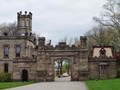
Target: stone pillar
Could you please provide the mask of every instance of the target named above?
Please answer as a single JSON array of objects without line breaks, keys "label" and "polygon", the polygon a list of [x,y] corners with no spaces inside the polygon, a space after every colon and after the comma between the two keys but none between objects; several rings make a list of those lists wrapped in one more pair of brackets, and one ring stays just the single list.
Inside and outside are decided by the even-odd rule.
[{"label": "stone pillar", "polygon": [[81,48],[86,48],[87,46],[87,36],[80,36]]},{"label": "stone pillar", "polygon": [[79,76],[79,80],[87,80],[88,78],[88,49],[80,49],[80,65]]},{"label": "stone pillar", "polygon": [[46,62],[45,57],[46,59],[45,55],[46,56],[44,51],[41,51],[37,53],[37,75],[36,80],[39,81],[46,81]]},{"label": "stone pillar", "polygon": [[80,39],[81,43],[80,56],[79,54],[80,59],[79,57],[80,61],[80,67],[79,76],[79,80],[87,80],[88,78],[88,55],[87,42],[87,37],[85,36],[81,36]]},{"label": "stone pillar", "polygon": [[44,49],[45,45],[45,37],[39,37],[39,49],[41,49],[39,50]]}]

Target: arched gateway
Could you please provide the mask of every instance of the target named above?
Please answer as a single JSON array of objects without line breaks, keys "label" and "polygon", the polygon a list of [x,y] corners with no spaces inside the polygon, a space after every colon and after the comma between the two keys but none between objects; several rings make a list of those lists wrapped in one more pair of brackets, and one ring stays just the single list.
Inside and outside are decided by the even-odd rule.
[{"label": "arched gateway", "polygon": [[81,38],[81,42],[80,46],[71,45],[73,46],[66,45],[66,42],[59,42],[59,44],[54,47],[49,43],[48,45],[45,45],[45,39],[44,37],[40,37],[39,39],[39,43],[37,59],[37,79],[35,80],[42,81],[54,81],[54,61],[58,59],[63,58],[69,60],[70,60],[71,68],[71,79],[72,81],[77,80],[84,80],[88,79],[88,50],[86,46],[86,43],[87,37],[82,37],[81,35],[80,40]]}]

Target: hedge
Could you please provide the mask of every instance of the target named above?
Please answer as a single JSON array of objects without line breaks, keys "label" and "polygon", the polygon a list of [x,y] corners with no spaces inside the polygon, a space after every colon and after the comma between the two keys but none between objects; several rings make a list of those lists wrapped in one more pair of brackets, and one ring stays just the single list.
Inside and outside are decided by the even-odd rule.
[{"label": "hedge", "polygon": [[11,82],[12,81],[11,74],[9,73],[0,73],[0,82]]}]

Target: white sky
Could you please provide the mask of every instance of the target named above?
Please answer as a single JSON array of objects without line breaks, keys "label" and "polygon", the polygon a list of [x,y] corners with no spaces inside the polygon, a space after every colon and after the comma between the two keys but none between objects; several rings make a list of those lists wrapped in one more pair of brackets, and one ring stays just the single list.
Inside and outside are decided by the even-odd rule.
[{"label": "white sky", "polygon": [[102,5],[106,3],[106,0],[0,0],[0,23],[7,22],[13,22],[17,20],[17,12],[22,11],[23,11],[24,14],[24,11],[32,12],[33,14],[33,32],[35,32],[41,36],[45,36],[48,40],[51,39],[53,44],[57,43],[60,39],[62,39],[67,36],[69,38],[74,37],[78,37],[85,34],[86,31],[90,30],[94,23],[92,19],[92,17],[97,16],[99,16],[102,9]]}]

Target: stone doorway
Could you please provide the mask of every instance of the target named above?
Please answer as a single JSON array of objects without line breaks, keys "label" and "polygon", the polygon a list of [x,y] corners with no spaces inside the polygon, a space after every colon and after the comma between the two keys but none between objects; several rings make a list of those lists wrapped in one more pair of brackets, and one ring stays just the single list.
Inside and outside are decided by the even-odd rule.
[{"label": "stone doorway", "polygon": [[104,79],[108,78],[108,64],[106,63],[100,63],[99,66],[99,72],[100,76],[99,74],[100,78],[100,79]]},{"label": "stone doorway", "polygon": [[72,70],[71,69],[72,67],[71,60],[64,58],[60,58],[54,61],[54,80],[57,81],[61,81],[59,82],[63,81],[61,82],[71,81],[71,74]]},{"label": "stone doorway", "polygon": [[27,82],[28,80],[28,71],[24,69],[23,71],[22,69],[22,80],[23,82]]}]

